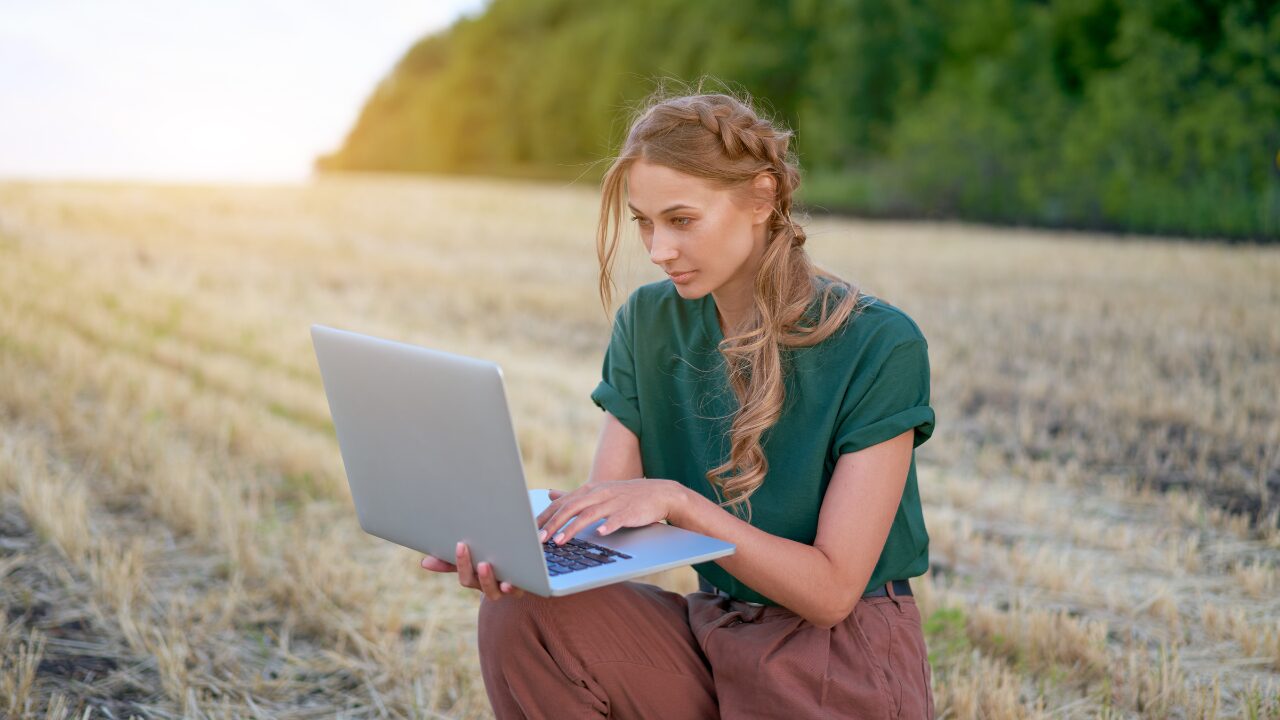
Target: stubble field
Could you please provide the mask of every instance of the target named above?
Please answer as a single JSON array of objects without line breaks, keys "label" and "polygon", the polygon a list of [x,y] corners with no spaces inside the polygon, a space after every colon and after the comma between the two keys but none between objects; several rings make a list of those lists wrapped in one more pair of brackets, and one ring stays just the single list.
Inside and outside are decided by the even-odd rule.
[{"label": "stubble field", "polygon": [[[609,327],[595,296],[594,189],[480,180],[347,176],[282,187],[0,183],[0,717],[490,717],[474,649],[476,593],[418,568],[420,555],[363,534],[356,523],[308,332],[318,322],[493,359],[503,365],[531,487],[572,487],[585,479],[601,414],[587,398],[597,379]],[[937,430],[916,455],[934,566],[914,583],[925,619],[940,718],[1280,717],[1280,250],[942,224],[861,222],[819,217],[808,225],[815,260],[912,314],[929,340]],[[633,238],[620,278],[623,292],[657,276]],[[686,568],[649,579],[685,593],[696,585]]]}]

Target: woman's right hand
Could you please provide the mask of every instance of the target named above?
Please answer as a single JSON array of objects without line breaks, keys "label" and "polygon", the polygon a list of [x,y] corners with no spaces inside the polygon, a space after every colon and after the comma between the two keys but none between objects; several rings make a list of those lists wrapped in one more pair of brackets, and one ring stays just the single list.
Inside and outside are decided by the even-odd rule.
[{"label": "woman's right hand", "polygon": [[454,564],[427,554],[421,562],[421,568],[435,572],[458,572],[460,585],[482,591],[489,600],[499,600],[506,596],[521,597],[525,594],[524,590],[506,581],[497,581],[491,563],[484,561],[473,567],[472,560],[468,546],[464,542],[459,542],[456,549],[458,564]]}]

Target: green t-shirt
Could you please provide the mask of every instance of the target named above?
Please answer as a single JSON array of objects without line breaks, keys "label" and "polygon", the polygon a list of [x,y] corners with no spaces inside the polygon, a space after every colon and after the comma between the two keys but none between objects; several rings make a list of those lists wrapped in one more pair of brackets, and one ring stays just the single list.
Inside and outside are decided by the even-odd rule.
[{"label": "green t-shirt", "polygon": [[[930,402],[930,376],[926,340],[916,323],[903,311],[878,298],[866,296],[850,321],[817,346],[784,350],[785,396],[782,417],[761,439],[770,468],[762,486],[751,497],[752,525],[766,532],[806,544],[814,543],[822,501],[839,455],[878,444],[914,427],[914,449],[930,438],[936,417]],[[680,298],[669,279],[640,286],[618,311],[603,362],[603,378],[590,397],[639,437],[644,476],[676,480],[716,502],[718,497],[704,474],[729,458],[728,431],[737,402],[728,384],[724,360],[716,346],[723,339],[712,294],[693,301]],[[913,449],[906,485],[884,547],[866,589],[923,574],[928,568],[928,542],[917,484]],[[778,604],[744,584],[713,561],[693,565],[700,576],[737,599],[773,605]],[[816,289],[808,318],[816,318],[820,300]]]}]

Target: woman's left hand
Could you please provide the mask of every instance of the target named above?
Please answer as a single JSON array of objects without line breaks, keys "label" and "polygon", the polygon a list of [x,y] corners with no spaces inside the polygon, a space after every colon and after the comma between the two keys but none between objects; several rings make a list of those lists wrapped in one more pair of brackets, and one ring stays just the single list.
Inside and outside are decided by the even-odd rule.
[{"label": "woman's left hand", "polygon": [[[597,530],[600,535],[605,535],[621,527],[638,527],[665,520],[680,497],[681,485],[672,480],[641,478],[629,480],[590,482],[572,491],[560,495],[537,516],[536,523],[540,530],[539,539],[542,543],[550,536],[561,545],[586,527],[605,517],[605,521]],[[576,515],[575,519],[565,527],[564,523]]]}]

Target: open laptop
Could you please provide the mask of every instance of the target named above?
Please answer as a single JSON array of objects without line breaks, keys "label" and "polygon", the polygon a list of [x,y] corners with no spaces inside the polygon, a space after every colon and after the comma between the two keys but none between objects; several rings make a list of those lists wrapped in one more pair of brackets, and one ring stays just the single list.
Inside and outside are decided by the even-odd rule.
[{"label": "open laptop", "polygon": [[551,503],[547,490],[528,490],[499,367],[491,362],[313,324],[312,337],[351,492],[362,530],[400,545],[455,563],[457,541],[467,542],[474,562],[492,562],[496,577],[543,597],[565,595],[684,565],[706,561],[733,554],[735,545],[662,523],[635,528],[621,528],[601,537],[594,532],[603,519],[585,528],[562,547],[537,541],[536,516]]}]

